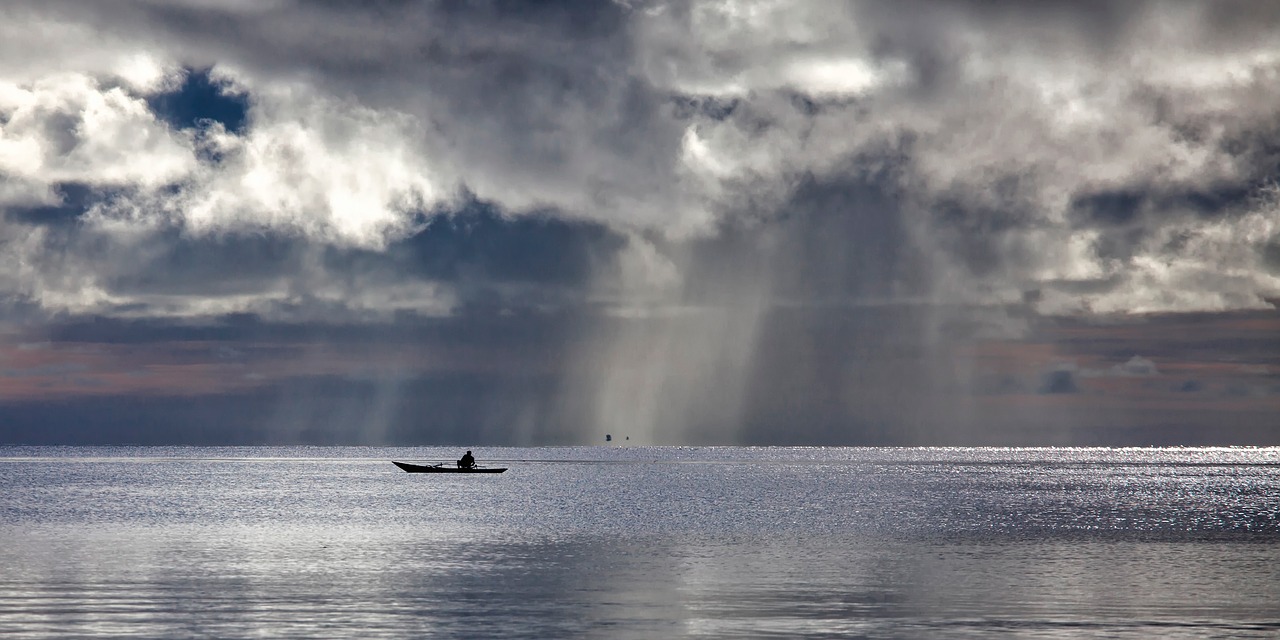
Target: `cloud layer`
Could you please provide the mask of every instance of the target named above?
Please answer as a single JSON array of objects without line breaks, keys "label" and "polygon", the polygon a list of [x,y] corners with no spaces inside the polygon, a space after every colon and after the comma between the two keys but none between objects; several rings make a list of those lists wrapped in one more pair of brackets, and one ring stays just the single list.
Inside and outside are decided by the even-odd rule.
[{"label": "cloud layer", "polygon": [[[1112,319],[1144,314],[1268,310],[1280,296],[1280,11],[1258,3],[1112,2],[648,2],[398,2],[15,0],[0,10],[0,312],[12,335],[35,341],[49,319],[208,324],[241,317],[290,326],[392,326],[409,321],[558,318],[575,330],[552,350],[565,363],[538,410],[572,423],[621,423],[638,434],[681,424],[710,438],[737,430],[748,415],[780,415],[773,401],[823,388],[805,409],[815,424],[858,415],[863,425],[943,422],[954,399],[923,405],[915,418],[865,412],[856,405],[874,396],[910,400],[1006,386],[982,377],[968,345],[988,339],[1028,339],[1045,318]],[[1042,360],[1010,388],[1068,398],[1100,379],[1145,379],[1165,368],[1136,351],[1083,370]]]},{"label": "cloud layer", "polygon": [[[471,193],[512,215],[549,214],[677,240],[712,234],[725,225],[794,215],[806,184],[873,183],[886,199],[870,211],[854,202],[822,215],[888,216],[892,235],[876,240],[929,256],[924,294],[948,302],[1010,303],[1025,299],[1043,313],[1101,313],[1254,308],[1278,293],[1274,138],[1279,49],[1276,11],[1250,4],[1212,8],[1186,3],[908,3],[895,7],[841,2],[783,3],[763,1],[704,3],[383,3],[373,6],[302,3],[17,2],[7,4],[0,69],[0,205],[7,210],[65,206],[65,185],[86,185],[101,197],[80,203],[81,232],[124,247],[159,228],[202,238],[230,233],[281,235],[326,245],[379,249],[418,232],[433,213],[456,210]],[[50,310],[101,311],[136,301],[93,276],[101,264],[41,266],[50,247],[8,217],[2,236],[9,257],[5,289]],[[244,123],[176,122],[163,97],[203,68],[218,91],[246,102]],[[426,294],[424,307],[448,304]]]}]

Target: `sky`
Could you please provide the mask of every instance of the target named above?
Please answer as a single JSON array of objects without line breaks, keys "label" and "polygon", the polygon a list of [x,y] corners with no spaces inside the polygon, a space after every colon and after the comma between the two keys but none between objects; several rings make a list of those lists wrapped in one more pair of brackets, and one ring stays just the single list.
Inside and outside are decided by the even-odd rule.
[{"label": "sky", "polygon": [[0,8],[0,444],[353,444],[538,445],[623,443],[673,445],[1278,445],[1280,433],[1280,5],[1250,2],[952,1],[582,1],[7,0]]}]

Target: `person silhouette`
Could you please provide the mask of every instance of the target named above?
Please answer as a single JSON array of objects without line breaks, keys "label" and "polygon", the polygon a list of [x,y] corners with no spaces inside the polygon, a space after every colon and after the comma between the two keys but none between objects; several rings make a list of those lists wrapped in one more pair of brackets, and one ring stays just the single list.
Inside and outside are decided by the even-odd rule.
[{"label": "person silhouette", "polygon": [[475,460],[470,450],[468,450],[462,458],[458,460],[457,465],[459,468],[468,469],[475,467]]}]

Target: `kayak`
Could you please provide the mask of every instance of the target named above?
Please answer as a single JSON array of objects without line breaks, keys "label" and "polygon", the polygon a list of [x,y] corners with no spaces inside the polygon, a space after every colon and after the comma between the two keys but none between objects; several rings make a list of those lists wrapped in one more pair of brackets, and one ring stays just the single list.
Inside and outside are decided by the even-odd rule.
[{"label": "kayak", "polygon": [[455,466],[447,466],[443,463],[435,465],[421,465],[392,461],[396,466],[409,473],[501,473],[507,470],[506,468],[473,467],[471,468],[459,468]]}]

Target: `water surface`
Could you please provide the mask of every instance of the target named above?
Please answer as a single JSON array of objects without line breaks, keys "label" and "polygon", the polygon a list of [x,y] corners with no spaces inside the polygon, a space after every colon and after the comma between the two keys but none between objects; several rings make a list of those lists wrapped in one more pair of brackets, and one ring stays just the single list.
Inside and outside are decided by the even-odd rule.
[{"label": "water surface", "polygon": [[107,635],[147,637],[398,637],[471,634],[486,637],[1076,637],[1277,637],[1280,624],[1280,449],[523,448],[476,450],[482,464],[509,466],[502,475],[405,474],[390,459],[436,462],[458,458],[458,450],[346,448],[79,448],[5,447],[0,459],[0,636],[22,638]]}]

